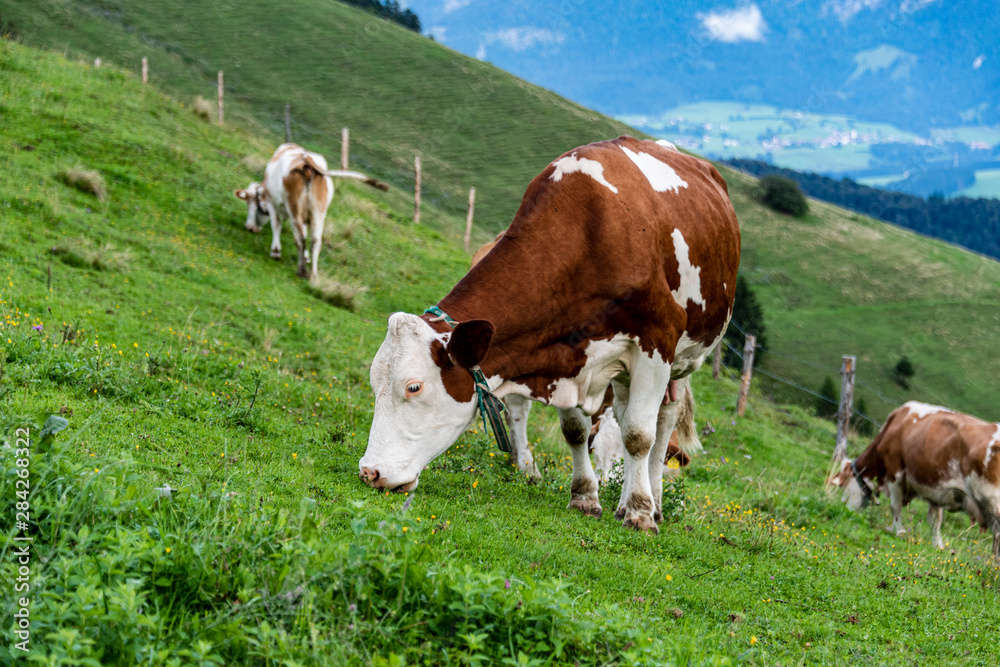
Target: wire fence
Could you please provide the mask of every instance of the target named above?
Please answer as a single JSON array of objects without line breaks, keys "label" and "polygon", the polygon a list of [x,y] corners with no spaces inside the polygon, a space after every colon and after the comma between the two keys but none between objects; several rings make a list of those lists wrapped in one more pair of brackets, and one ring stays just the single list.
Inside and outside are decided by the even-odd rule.
[{"label": "wire fence", "polygon": [[[828,403],[839,408],[838,400],[803,385],[799,382],[779,375],[756,365],[753,371],[779,383],[786,385],[811,397],[816,400]],[[835,369],[810,361],[801,359],[784,354],[756,345],[755,349],[785,360],[815,369],[834,374],[839,374],[841,369]],[[894,409],[903,403],[900,401],[887,397],[868,383],[855,379],[855,385],[862,387],[874,396]],[[852,406],[851,414],[873,425],[876,429],[880,429],[883,423],[870,415],[860,411]],[[744,357],[742,351],[723,339],[722,343],[729,352],[742,361]],[[732,320],[729,325],[745,336],[749,335]],[[737,380],[730,368],[725,364],[721,364],[732,379]]]}]

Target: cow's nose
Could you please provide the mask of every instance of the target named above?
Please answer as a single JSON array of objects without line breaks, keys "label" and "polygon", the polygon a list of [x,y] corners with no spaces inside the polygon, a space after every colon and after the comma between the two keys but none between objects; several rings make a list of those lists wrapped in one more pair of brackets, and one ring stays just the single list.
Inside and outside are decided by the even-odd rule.
[{"label": "cow's nose", "polygon": [[359,478],[365,483],[375,488],[380,477],[379,471],[366,467],[361,467],[359,474]]}]

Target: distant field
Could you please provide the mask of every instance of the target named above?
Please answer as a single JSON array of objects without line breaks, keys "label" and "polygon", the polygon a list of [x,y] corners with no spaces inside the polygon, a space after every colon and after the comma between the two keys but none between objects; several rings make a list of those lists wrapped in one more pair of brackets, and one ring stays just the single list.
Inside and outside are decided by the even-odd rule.
[{"label": "distant field", "polygon": [[1000,169],[976,170],[976,183],[971,187],[956,193],[955,196],[980,197],[1000,198]]}]

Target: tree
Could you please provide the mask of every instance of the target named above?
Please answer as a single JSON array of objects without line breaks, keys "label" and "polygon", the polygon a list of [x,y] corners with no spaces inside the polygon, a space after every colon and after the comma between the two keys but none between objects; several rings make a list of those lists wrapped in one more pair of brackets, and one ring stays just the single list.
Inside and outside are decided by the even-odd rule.
[{"label": "tree", "polygon": [[814,408],[817,415],[824,418],[831,418],[836,416],[839,410],[839,401],[836,394],[837,390],[833,380],[830,376],[826,376],[819,390],[820,396],[815,397]]},{"label": "tree", "polygon": [[915,369],[911,361],[904,355],[897,363],[894,369],[894,377],[897,384],[906,390],[910,388],[909,380],[915,375]]},{"label": "tree", "polygon": [[[731,347],[739,351],[743,350],[745,338],[744,333],[755,335],[757,348],[755,355],[755,364],[761,363],[767,346],[767,338],[763,310],[748,282],[742,275],[738,275],[731,323],[724,337]],[[724,347],[725,357],[726,366],[738,366],[742,365],[736,353]]]},{"label": "tree", "polygon": [[860,396],[855,409],[852,413],[851,424],[855,431],[860,434],[870,436],[874,434],[875,430],[875,425],[871,422],[860,415],[868,415],[868,407],[864,398]]},{"label": "tree", "polygon": [[764,204],[777,211],[790,214],[797,217],[801,216],[808,212],[808,203],[797,182],[789,178],[775,175],[770,175],[760,179],[760,186],[762,191],[761,199]]}]

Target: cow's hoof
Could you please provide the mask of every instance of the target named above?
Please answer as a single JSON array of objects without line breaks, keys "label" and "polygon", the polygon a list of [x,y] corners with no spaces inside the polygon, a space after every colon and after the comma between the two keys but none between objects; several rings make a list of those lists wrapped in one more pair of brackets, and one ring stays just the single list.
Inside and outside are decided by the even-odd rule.
[{"label": "cow's hoof", "polygon": [[603,510],[597,499],[590,499],[580,498],[580,499],[572,499],[568,506],[568,509],[576,509],[589,516],[593,516],[599,518],[602,516]]},{"label": "cow's hoof", "polygon": [[620,521],[624,519],[626,514],[626,507],[620,507],[616,510],[615,515],[615,519]]},{"label": "cow's hoof", "polygon": [[270,251],[270,256],[272,259],[279,260],[281,259],[281,251],[279,250],[275,251],[275,250]]},{"label": "cow's hoof", "polygon": [[297,276],[303,278],[307,278],[309,274],[308,273],[307,269],[303,267],[300,267],[297,271]]},{"label": "cow's hoof", "polygon": [[643,514],[635,514],[624,519],[623,526],[639,531],[649,532],[651,534],[658,534],[658,528],[655,522],[651,516]]}]

